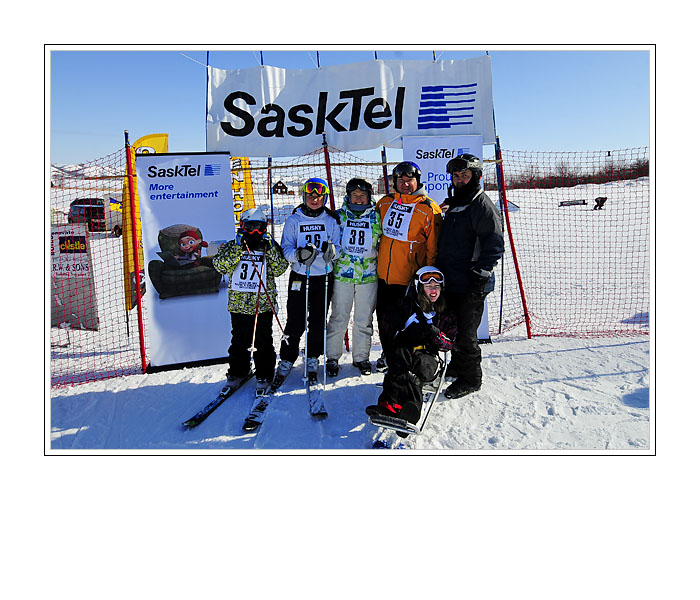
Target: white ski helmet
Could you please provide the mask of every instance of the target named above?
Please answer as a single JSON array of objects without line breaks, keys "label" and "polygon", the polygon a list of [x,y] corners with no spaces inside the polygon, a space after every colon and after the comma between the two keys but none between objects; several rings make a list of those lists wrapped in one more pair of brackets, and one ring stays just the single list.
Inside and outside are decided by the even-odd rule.
[{"label": "white ski helmet", "polygon": [[444,287],[444,275],[437,267],[431,266],[424,266],[417,271],[414,277],[414,284],[418,292],[419,288],[419,284],[424,285],[432,282],[437,283],[442,287]]},{"label": "white ski helmet", "polygon": [[247,210],[243,212],[240,219],[241,223],[248,221],[252,221],[267,222],[267,218],[263,212],[259,207],[255,207]]}]

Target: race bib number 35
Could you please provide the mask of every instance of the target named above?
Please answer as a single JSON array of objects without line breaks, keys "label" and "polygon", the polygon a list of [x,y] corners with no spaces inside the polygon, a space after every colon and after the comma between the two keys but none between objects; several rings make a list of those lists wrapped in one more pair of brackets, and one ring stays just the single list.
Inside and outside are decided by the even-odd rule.
[{"label": "race bib number 35", "polygon": [[413,211],[416,205],[414,204],[407,205],[393,202],[385,215],[382,224],[382,230],[384,235],[397,240],[405,241],[409,241],[408,235],[409,227]]}]

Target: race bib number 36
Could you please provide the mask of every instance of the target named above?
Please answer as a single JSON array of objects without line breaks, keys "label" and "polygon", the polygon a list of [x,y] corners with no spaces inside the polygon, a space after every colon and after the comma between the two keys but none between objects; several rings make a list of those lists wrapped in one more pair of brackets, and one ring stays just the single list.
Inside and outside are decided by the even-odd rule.
[{"label": "race bib number 36", "polygon": [[266,281],[266,267],[263,252],[252,252],[243,254],[241,259],[231,277],[231,282],[230,286],[232,290],[243,292],[257,292],[260,281],[258,272],[263,281]]},{"label": "race bib number 36", "polygon": [[318,248],[329,238],[323,223],[315,223],[313,224],[300,224],[297,242],[297,247],[303,247],[308,244],[312,244]]},{"label": "race bib number 36", "polygon": [[409,205],[392,202],[392,203],[383,220],[382,225],[383,234],[394,239],[404,241],[409,241],[408,235],[409,227],[413,211],[415,208],[416,204],[409,204]]}]

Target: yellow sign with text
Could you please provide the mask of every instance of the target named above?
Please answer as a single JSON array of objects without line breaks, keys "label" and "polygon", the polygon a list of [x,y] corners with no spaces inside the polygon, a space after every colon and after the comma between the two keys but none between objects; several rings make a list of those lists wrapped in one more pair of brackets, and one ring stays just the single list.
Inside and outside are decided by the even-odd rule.
[{"label": "yellow sign with text", "polygon": [[242,213],[250,208],[255,207],[254,193],[251,174],[250,161],[249,157],[230,157],[233,197],[236,225],[237,227]]}]

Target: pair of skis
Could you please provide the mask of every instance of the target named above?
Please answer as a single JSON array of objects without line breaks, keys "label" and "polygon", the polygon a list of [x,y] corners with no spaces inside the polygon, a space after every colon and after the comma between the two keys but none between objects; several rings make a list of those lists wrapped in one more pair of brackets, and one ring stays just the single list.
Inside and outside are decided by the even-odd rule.
[{"label": "pair of skis", "polygon": [[[274,395],[285,380],[277,378],[263,393],[256,395],[256,401],[253,408],[244,423],[243,430],[249,432],[256,431],[262,423],[267,409]],[[317,379],[307,375],[307,392],[309,400],[309,408],[311,416],[317,418],[324,418],[328,416],[323,400]]]},{"label": "pair of skis", "polygon": [[251,371],[244,377],[240,378],[231,385],[224,386],[215,399],[208,404],[201,410],[181,424],[186,429],[190,429],[199,425],[219,407],[227,399],[232,395],[253,377],[255,372]]},{"label": "pair of skis", "polygon": [[[251,371],[248,375],[239,379],[231,385],[224,386],[215,399],[208,404],[201,410],[190,418],[183,422],[182,425],[185,429],[191,429],[199,425],[217,409],[227,399],[250,380],[253,376],[255,372]],[[265,412],[271,400],[271,388],[269,388],[262,394],[256,394],[255,402],[251,411],[244,421],[243,431],[255,431],[262,423]]]},{"label": "pair of skis", "polygon": [[[255,375],[252,370],[244,377],[237,380],[231,385],[224,386],[217,396],[200,411],[182,423],[184,429],[191,429],[198,426],[231,396]],[[256,395],[253,407],[245,420],[242,429],[247,432],[252,432],[257,430],[263,422],[265,414],[275,394],[285,380],[278,378],[272,382],[268,388],[261,393]],[[322,390],[316,378],[312,376],[307,379],[307,388],[309,400],[309,408],[311,416],[317,418],[324,418],[328,416],[321,394]]]},{"label": "pair of skis", "polygon": [[[323,393],[325,389],[327,377],[326,366],[327,336],[329,271],[329,263],[327,262],[325,266],[324,319],[324,329],[323,338],[324,342],[323,351],[324,362],[323,367],[323,384],[318,383],[318,372],[309,372],[308,367],[308,334],[309,300],[310,266],[317,254],[313,254],[306,262],[305,301],[305,336],[304,359],[304,380],[306,384],[310,413],[312,417],[322,419],[328,416],[323,397]],[[314,246],[314,251],[317,251]]]}]

